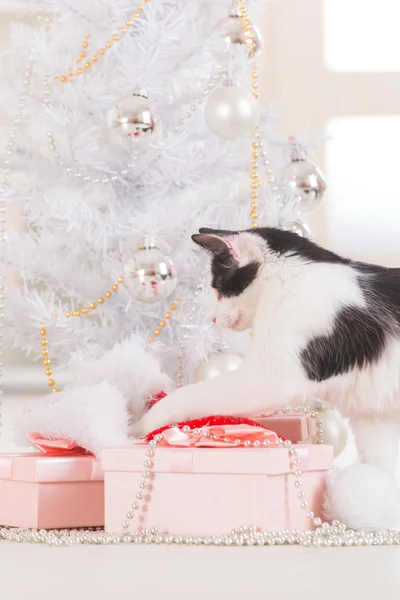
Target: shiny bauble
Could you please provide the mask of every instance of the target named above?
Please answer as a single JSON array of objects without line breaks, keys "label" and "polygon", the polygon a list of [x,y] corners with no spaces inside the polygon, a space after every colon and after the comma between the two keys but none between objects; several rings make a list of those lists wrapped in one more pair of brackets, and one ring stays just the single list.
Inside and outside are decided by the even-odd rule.
[{"label": "shiny bauble", "polygon": [[219,137],[226,140],[235,140],[244,137],[253,133],[258,122],[259,118],[258,104],[251,91],[247,88],[243,86],[233,85],[225,85],[214,90],[210,95],[207,101],[204,109],[205,119],[210,130]]},{"label": "shiny bauble", "polygon": [[220,35],[224,40],[229,48],[230,45],[243,46],[252,56],[262,47],[262,38],[258,29],[254,25],[247,36],[241,24],[242,17],[236,14],[232,14],[220,21],[219,26]]},{"label": "shiny bauble", "polygon": [[310,228],[307,223],[299,219],[295,221],[294,221],[290,226],[285,229],[289,231],[290,231],[300,236],[301,237],[311,239],[312,237],[312,233]]},{"label": "shiny bauble", "polygon": [[326,187],[325,180],[322,171],[313,163],[305,159],[294,159],[282,169],[281,176],[281,180],[284,188],[288,189],[298,200],[299,204],[299,208],[303,213],[314,209],[322,200]]},{"label": "shiny bauble", "polygon": [[131,260],[125,265],[123,277],[124,285],[136,299],[148,303],[155,303],[164,300],[175,290],[177,283],[177,275],[173,263],[170,258],[163,253],[160,249],[154,246],[145,246],[135,251]]},{"label": "shiny bauble", "polygon": [[147,97],[141,94],[133,94],[133,95],[121,98],[116,103],[110,110],[108,114],[108,124],[120,137],[139,142],[149,141],[156,127],[157,116]]},{"label": "shiny bauble", "polygon": [[242,365],[242,359],[237,355],[227,351],[220,351],[209,355],[195,370],[194,381],[195,383],[207,380],[236,370]]},{"label": "shiny bauble", "polygon": [[338,411],[331,409],[323,409],[318,412],[317,420],[321,421],[323,443],[333,445],[334,456],[337,457],[346,447],[348,439],[348,428],[345,421]]}]

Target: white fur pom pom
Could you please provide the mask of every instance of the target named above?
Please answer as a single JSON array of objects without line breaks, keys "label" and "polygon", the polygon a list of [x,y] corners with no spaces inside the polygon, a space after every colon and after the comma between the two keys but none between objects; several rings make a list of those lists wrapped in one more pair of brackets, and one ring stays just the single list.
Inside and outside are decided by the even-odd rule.
[{"label": "white fur pom pom", "polygon": [[26,432],[36,432],[48,438],[69,438],[98,456],[103,447],[129,445],[133,442],[129,437],[129,418],[127,400],[116,388],[105,381],[96,385],[82,387],[77,389],[68,389],[56,395],[51,395],[46,403],[34,408],[24,414],[17,425],[17,430],[20,435],[18,441],[21,441],[20,437],[24,434],[24,442],[26,446]]},{"label": "white fur pom pom", "polygon": [[328,480],[324,511],[326,519],[330,521],[336,519],[345,524],[350,528],[358,530],[373,530],[390,529],[396,527],[400,516],[400,491],[393,476],[369,464],[355,464],[340,470],[335,471]]}]

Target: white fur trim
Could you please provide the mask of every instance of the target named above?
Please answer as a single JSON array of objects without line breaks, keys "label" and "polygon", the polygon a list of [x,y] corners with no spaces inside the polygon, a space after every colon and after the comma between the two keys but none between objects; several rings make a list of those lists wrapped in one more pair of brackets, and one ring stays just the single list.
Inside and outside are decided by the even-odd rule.
[{"label": "white fur trim", "polygon": [[73,383],[61,393],[51,396],[46,402],[25,413],[17,425],[18,438],[22,433],[26,445],[26,433],[37,432],[46,437],[67,437],[97,455],[103,447],[126,445],[130,443],[129,433],[132,422],[136,422],[142,417],[146,400],[161,391],[170,391],[172,384],[170,378],[162,372],[158,360],[147,351],[134,334],[130,339],[118,344],[98,359],[85,360],[80,353],[75,354],[70,363],[70,372]]},{"label": "white fur trim", "polygon": [[171,379],[165,374],[161,372],[160,362],[144,347],[144,343],[136,336],[132,335],[129,339],[114,345],[112,349],[105,353],[100,358],[88,360],[78,352],[70,360],[70,370],[74,388],[78,388],[107,380],[127,398],[129,411],[133,422],[139,420],[143,413],[144,404],[149,397],[162,391],[169,392],[173,386]]},{"label": "white fur trim", "polygon": [[53,394],[47,402],[29,412],[25,412],[18,425],[18,430],[22,432],[36,432],[46,437],[58,438],[63,437],[69,438],[98,456],[102,448],[109,446],[123,446],[132,443],[129,437],[129,417],[126,398],[116,389],[107,382],[103,382],[98,384],[77,389],[70,389],[57,395],[57,400]]},{"label": "white fur trim", "polygon": [[358,530],[381,530],[395,528],[400,518],[400,491],[396,483],[395,478],[386,472],[370,464],[355,464],[340,470],[334,471],[328,481],[324,510],[325,516],[328,520],[336,519],[344,523],[349,527]]}]

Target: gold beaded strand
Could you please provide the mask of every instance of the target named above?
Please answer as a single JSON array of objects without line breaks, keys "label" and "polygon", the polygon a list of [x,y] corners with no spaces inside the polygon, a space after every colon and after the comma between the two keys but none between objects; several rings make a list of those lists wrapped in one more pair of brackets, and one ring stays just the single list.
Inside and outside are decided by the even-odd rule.
[{"label": "gold beaded strand", "polygon": [[[257,124],[254,137],[252,144],[252,158],[250,175],[251,181],[251,190],[250,194],[251,204],[250,214],[251,222],[251,228],[254,229],[258,227],[258,189],[261,184],[258,171],[259,167],[260,141],[260,135]],[[257,63],[254,59],[256,51],[255,35],[252,23],[247,13],[247,9],[242,0],[237,0],[238,11],[241,16],[241,25],[243,29],[246,43],[249,48],[249,55],[252,60],[252,90],[253,96],[257,99],[259,98],[258,89],[258,72]]]},{"label": "gold beaded strand", "polygon": [[182,299],[179,298],[176,302],[172,302],[169,307],[169,311],[165,312],[164,317],[160,322],[158,327],[154,328],[153,334],[148,336],[148,342],[153,343],[161,334],[163,330],[167,327],[168,323],[172,317],[174,312],[178,309],[178,304],[182,303]]},{"label": "gold beaded strand", "polygon": [[93,54],[89,60],[88,56],[89,40],[91,36],[88,32],[85,35],[85,39],[82,44],[82,48],[80,52],[80,56],[77,60],[78,67],[74,69],[71,68],[69,74],[67,75],[56,76],[55,79],[59,79],[63,83],[74,80],[76,76],[82,74],[93,66],[94,63],[97,63],[100,57],[105,55],[107,51],[113,47],[113,44],[119,42],[122,36],[128,32],[128,29],[134,25],[134,19],[140,19],[144,9],[144,4],[149,2],[151,0],[143,0],[136,9],[119,29],[118,32],[113,34],[111,40],[108,41]]},{"label": "gold beaded strand", "polygon": [[118,277],[117,282],[119,283],[115,283],[111,286],[111,290],[107,290],[104,294],[104,296],[98,297],[96,302],[91,302],[88,306],[84,306],[79,309],[76,309],[70,312],[65,313],[66,318],[77,317],[88,314],[91,311],[95,310],[100,305],[104,304],[106,299],[111,299],[113,292],[117,292],[119,288],[119,284],[123,281],[122,277]]},{"label": "gold beaded strand", "polygon": [[49,358],[48,341],[46,337],[48,331],[42,326],[40,330],[41,339],[43,362],[45,369],[45,373],[48,378],[48,386],[52,388],[52,392],[55,393],[60,390],[55,386],[55,382],[52,376],[52,369],[50,368],[51,362]]},{"label": "gold beaded strand", "polygon": [[[97,307],[103,305],[107,299],[111,298],[113,293],[118,291],[120,285],[123,281],[122,277],[117,278],[118,283],[111,284],[111,289],[106,291],[103,296],[98,297],[96,302],[93,302],[88,305],[65,313],[65,318],[78,317],[83,316],[97,309]],[[53,377],[53,372],[50,366],[51,362],[49,355],[47,334],[47,330],[44,326],[44,322],[42,322],[40,331],[43,361],[45,368],[45,373],[48,378],[48,386],[52,388],[52,392],[55,393],[61,391],[55,385],[55,381]],[[165,312],[163,318],[161,319],[158,327],[154,329],[153,335],[148,335],[148,342],[151,343],[160,336],[162,332],[167,326],[182,299],[176,301],[171,303],[168,311]],[[57,318],[58,314],[54,312],[54,316]]]},{"label": "gold beaded strand", "polygon": [[[119,285],[123,280],[121,276],[117,278],[118,283],[114,283],[111,287],[112,292],[108,290],[104,293],[104,297],[99,297],[96,302],[89,303],[89,306],[85,306],[65,313],[65,318],[76,317],[88,314],[91,311],[96,310],[97,306],[104,304],[105,300],[111,298],[113,290],[115,292],[119,290]],[[44,322],[42,322],[40,332],[42,349],[43,363],[45,367],[45,373],[48,378],[48,386],[52,388],[53,393],[59,392],[59,390],[55,385],[55,379],[52,377],[53,373],[50,367],[51,363],[49,356],[47,333],[47,331],[44,326]],[[58,318],[58,313],[54,313],[54,317]]]}]

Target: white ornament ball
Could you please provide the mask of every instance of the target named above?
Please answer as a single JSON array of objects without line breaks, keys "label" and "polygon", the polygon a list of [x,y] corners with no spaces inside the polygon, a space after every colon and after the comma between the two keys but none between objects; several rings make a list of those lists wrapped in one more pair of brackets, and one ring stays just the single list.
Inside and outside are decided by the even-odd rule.
[{"label": "white ornament ball", "polygon": [[245,87],[236,85],[227,85],[216,89],[211,93],[207,101],[204,109],[205,119],[210,130],[216,135],[223,139],[230,140],[236,140],[253,133],[259,119],[259,112],[257,102],[250,90]]},{"label": "white ornament ball", "polygon": [[322,438],[325,444],[333,445],[334,455],[336,458],[346,447],[348,439],[348,428],[345,421],[338,411],[331,409],[323,409],[318,412],[318,418],[322,423]]},{"label": "white ornament ball", "polygon": [[242,364],[242,358],[230,352],[224,351],[209,354],[206,360],[201,363],[195,370],[194,383],[207,380],[229,372],[236,371]]},{"label": "white ornament ball", "polygon": [[129,289],[134,297],[138,300],[148,303],[155,303],[165,299],[175,290],[177,283],[177,277],[175,268],[171,259],[162,252],[159,248],[152,246],[144,246],[136,251],[131,259],[124,267],[123,279],[125,287]]},{"label": "white ornament ball", "polygon": [[237,45],[242,46],[247,49],[249,54],[256,53],[262,47],[262,37],[258,29],[253,25],[251,31],[246,37],[242,24],[242,17],[236,14],[232,14],[220,21],[219,26],[220,33],[227,45]]},{"label": "white ornament ball", "polygon": [[156,126],[157,117],[155,112],[145,95],[137,94],[121,98],[116,103],[110,110],[108,114],[108,123],[111,128],[117,132],[119,136],[138,142],[148,140],[152,135]]}]

